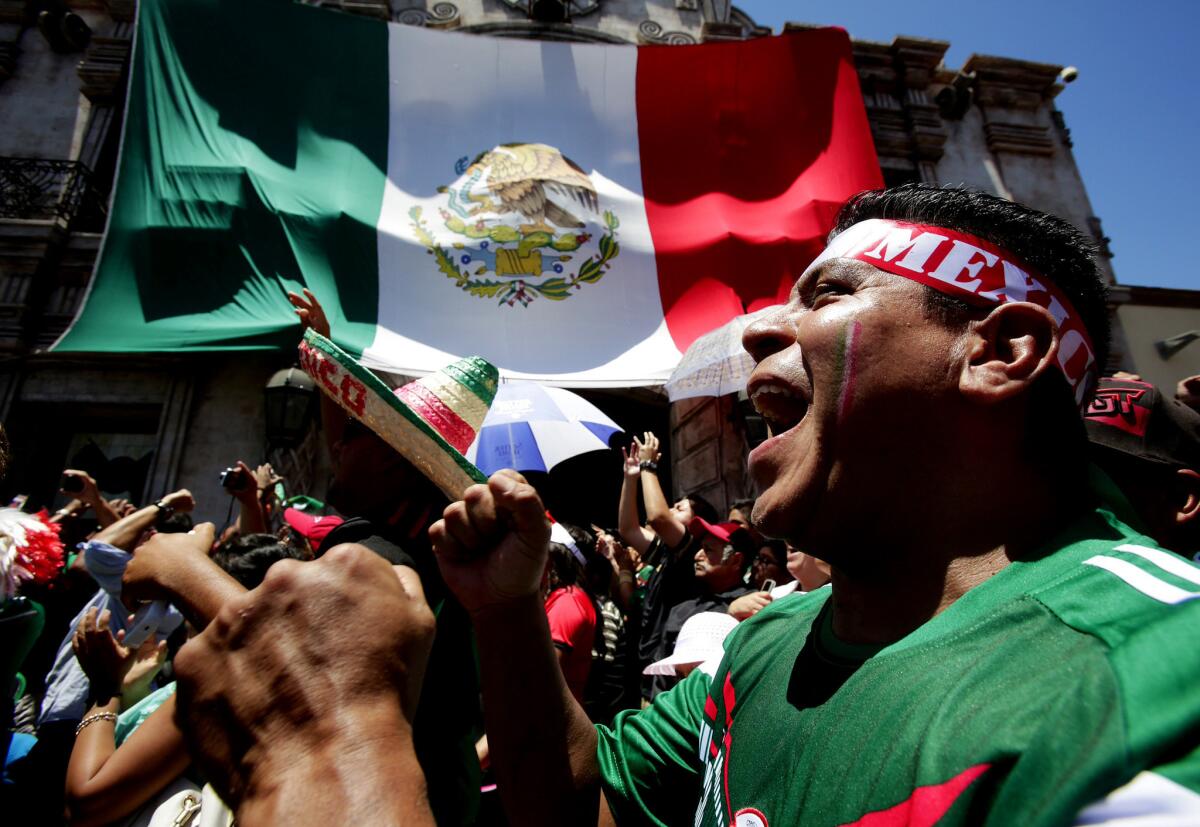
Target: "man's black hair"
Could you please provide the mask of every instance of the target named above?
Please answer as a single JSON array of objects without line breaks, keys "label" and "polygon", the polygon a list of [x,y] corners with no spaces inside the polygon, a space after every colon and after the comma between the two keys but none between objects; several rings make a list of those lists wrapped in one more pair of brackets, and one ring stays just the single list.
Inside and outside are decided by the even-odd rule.
[{"label": "man's black hair", "polygon": [[[1097,245],[1074,226],[1060,218],[984,192],[961,187],[942,187],[917,183],[886,189],[865,191],[851,198],[841,209],[835,222],[834,235],[863,220],[878,218],[932,225],[975,235],[1001,247],[1052,282],[1067,296],[1091,338],[1097,370],[1103,370],[1110,347],[1110,326],[1107,305],[1107,288],[1096,264]],[[1029,458],[1037,463],[1066,464],[1082,473],[1087,464],[1087,438],[1070,386],[1057,368],[1045,372],[1031,387],[1027,425]],[[927,287],[925,293],[925,314],[948,327],[963,327],[983,311],[961,300]]]},{"label": "man's black hair", "polygon": [[715,523],[719,521],[717,511],[709,501],[699,494],[692,493],[685,496],[691,505],[693,513],[710,523]]},{"label": "man's black hair", "polygon": [[193,521],[190,514],[181,512],[172,512],[166,515],[161,516],[156,520],[155,525],[156,530],[160,533],[170,534],[175,533],[186,533],[193,529]]},{"label": "man's black hair", "polygon": [[550,568],[550,576],[549,583],[551,591],[573,585],[579,585],[583,578],[583,567],[568,547],[560,543],[551,541],[548,545]]},{"label": "man's black hair", "polygon": [[[975,235],[1003,248],[1053,282],[1067,297],[1078,313],[1091,338],[1098,369],[1103,370],[1111,341],[1107,301],[1107,289],[1096,263],[1097,245],[1070,223],[1060,218],[984,192],[960,187],[944,187],[915,183],[888,189],[865,191],[851,198],[840,210],[834,228],[835,234],[863,220],[878,218],[933,225]],[[971,305],[930,288],[927,304],[934,315],[954,310],[971,311]]]},{"label": "man's black hair", "polygon": [[221,545],[212,556],[213,561],[247,589],[252,589],[260,585],[271,565],[283,559],[306,559],[305,551],[289,543],[282,543],[275,535],[263,533],[239,536]]},{"label": "man's black hair", "polygon": [[755,554],[760,554],[763,548],[768,548],[775,554],[778,566],[786,567],[787,559],[787,546],[785,541],[774,539],[765,539]]},{"label": "man's black hair", "polygon": [[737,510],[742,512],[748,515],[752,510],[755,500],[752,498],[743,498],[734,501],[729,507],[730,512]]},{"label": "man's black hair", "polygon": [[751,565],[757,551],[754,545],[753,538],[745,528],[740,528],[731,532],[730,537],[730,546],[741,555],[740,575],[745,576]]}]

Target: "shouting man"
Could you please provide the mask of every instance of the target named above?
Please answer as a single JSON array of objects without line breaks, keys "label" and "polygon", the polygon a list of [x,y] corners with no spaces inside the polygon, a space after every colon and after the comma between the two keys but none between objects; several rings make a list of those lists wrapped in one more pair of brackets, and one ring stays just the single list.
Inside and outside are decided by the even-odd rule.
[{"label": "shouting man", "polygon": [[[1063,221],[984,194],[916,185],[857,195],[840,212],[829,246],[796,281],[789,304],[747,329],[744,342],[758,364],[748,389],[774,434],[750,454],[749,467],[760,490],[752,521],[765,535],[784,539],[832,565],[832,587],[771,604],[731,633],[715,678],[696,671],[644,710],[621,712],[610,727],[593,727],[569,693],[558,668],[538,592],[550,530],[536,492],[517,474],[503,471],[450,506],[430,532],[445,581],[471,615],[478,641],[493,766],[513,824],[594,823],[600,790],[618,823],[671,825],[1096,824],[1143,816],[1178,825],[1200,821],[1200,697],[1190,690],[1200,671],[1200,570],[1114,518],[1129,507],[1102,475],[1090,473],[1081,414],[1107,350],[1107,314],[1091,243]],[[271,738],[244,721],[258,749],[271,753]],[[182,669],[182,681],[203,682],[202,671]],[[210,669],[218,669],[225,649],[213,646]],[[342,657],[334,653],[321,664],[336,672]],[[277,635],[304,635],[283,625]]]}]

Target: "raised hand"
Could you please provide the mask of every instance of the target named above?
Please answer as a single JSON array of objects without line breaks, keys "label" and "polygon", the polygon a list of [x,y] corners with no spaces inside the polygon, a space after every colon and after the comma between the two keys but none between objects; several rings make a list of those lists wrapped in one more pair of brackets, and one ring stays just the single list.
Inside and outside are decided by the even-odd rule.
[{"label": "raised hand", "polygon": [[635,438],[635,443],[627,448],[622,447],[623,465],[623,471],[625,476],[631,478],[637,478],[641,472],[638,450],[640,446],[637,443]]},{"label": "raised hand", "polygon": [[494,474],[485,485],[475,485],[467,490],[463,499],[450,505],[441,519],[430,528],[430,536],[444,580],[463,606],[473,614],[489,608],[536,594],[540,586],[547,561],[550,524],[545,515],[545,508],[533,487],[517,471],[505,470]]},{"label": "raised hand", "polygon": [[659,448],[659,439],[651,432],[645,432],[641,441],[638,441],[635,436],[635,443],[638,447],[639,457],[639,461],[657,462],[661,455]]},{"label": "raised hand", "polygon": [[323,308],[313,293],[308,288],[303,288],[303,296],[293,292],[287,294],[288,299],[293,306],[303,328],[310,328],[320,335],[327,337],[331,336],[331,327]]},{"label": "raised hand", "polygon": [[126,708],[145,697],[149,692],[151,683],[164,664],[167,652],[167,641],[156,642],[153,634],[135,650],[130,652],[127,659],[126,671],[121,685],[122,705]]},{"label": "raised hand", "polygon": [[188,489],[182,489],[163,496],[162,502],[179,512],[191,512],[195,507],[195,501],[193,496]]},{"label": "raised hand", "polygon": [[202,523],[186,534],[156,534],[146,542],[137,547],[123,574],[122,601],[130,608],[136,607],[140,602],[158,599],[173,600],[177,589],[187,573],[198,567],[219,570],[209,558],[215,531],[212,523]]},{"label": "raised hand", "polygon": [[110,611],[99,612],[94,606],[87,611],[75,630],[72,640],[72,648],[80,666],[89,680],[93,693],[98,697],[115,697],[119,692],[126,674],[131,664],[130,652],[112,634],[110,628]]},{"label": "raised hand", "polygon": [[[331,770],[349,760],[365,762],[354,783],[372,780],[379,770],[398,786],[392,764],[412,737],[400,738],[414,715],[436,623],[414,570],[391,565],[362,546],[341,544],[314,562],[281,561],[273,566],[260,586],[229,601],[204,632],[188,643],[177,656],[178,714],[200,767],[228,803],[239,809],[239,823],[292,823],[286,819],[247,819],[247,796],[272,795],[282,787],[301,797],[323,790],[339,796],[355,784],[326,784]],[[365,816],[342,814],[346,823],[364,823]],[[312,823],[328,823],[326,815],[309,814]]]},{"label": "raised hand", "polygon": [[253,472],[253,476],[255,480],[258,491],[272,490],[275,485],[284,479],[276,474],[272,466],[268,462],[258,466]]},{"label": "raised hand", "polygon": [[64,490],[62,492],[83,502],[90,505],[95,505],[100,498],[100,494],[96,482],[87,472],[75,469],[65,469],[62,476],[77,479],[83,485],[80,490],[73,492]]}]

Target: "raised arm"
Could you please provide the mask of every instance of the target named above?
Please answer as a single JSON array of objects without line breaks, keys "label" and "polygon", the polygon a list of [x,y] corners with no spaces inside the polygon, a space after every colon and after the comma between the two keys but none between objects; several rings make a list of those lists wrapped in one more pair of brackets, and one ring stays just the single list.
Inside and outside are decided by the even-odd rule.
[{"label": "raised arm", "polygon": [[[643,468],[641,476],[642,490],[648,522],[653,530],[668,547],[677,547],[686,536],[687,528],[671,509],[671,505],[665,496],[655,468],[651,466]],[[652,433],[646,431],[643,442],[638,443],[640,462],[657,463],[661,457],[658,438]]]},{"label": "raised arm", "polygon": [[636,579],[635,562],[628,548],[621,542],[621,538],[611,536],[605,533],[600,533],[597,538],[597,549],[609,562],[612,567],[613,587],[611,591],[613,597],[624,612],[631,612],[634,607],[634,595],[636,588]]},{"label": "raised arm", "polygon": [[256,473],[243,461],[239,460],[236,466],[238,477],[238,485],[228,490],[239,503],[238,532],[243,535],[262,533],[267,532],[267,525],[261,502]]},{"label": "raised arm", "polygon": [[[311,328],[317,333],[328,338],[331,334],[331,326],[321,304],[312,292],[304,287],[302,296],[293,292],[287,294],[289,300],[294,307],[303,329]],[[335,445],[341,438],[346,422],[346,415],[338,405],[326,394],[320,393],[320,408],[324,435],[328,447],[332,451]]]},{"label": "raised arm", "polygon": [[173,700],[169,700],[151,715],[119,749],[115,742],[115,726],[121,694],[129,688],[132,670],[142,667],[134,682],[148,675],[146,660],[156,672],[165,655],[166,644],[149,640],[136,652],[130,652],[110,634],[108,611],[98,615],[94,608],[85,615],[72,639],[76,656],[89,679],[93,702],[83,719],[68,764],[65,793],[70,822],[75,827],[109,824],[135,811],[187,768],[189,761],[180,731],[173,722]]},{"label": "raised arm", "polygon": [[164,507],[176,511],[187,512],[194,508],[195,502],[190,492],[185,488],[165,496],[157,503],[135,511],[98,532],[93,539],[127,551],[132,551],[134,545],[143,532],[153,526]]},{"label": "raised arm", "polygon": [[429,531],[444,580],[472,617],[480,655],[486,728],[494,772],[511,823],[526,825],[594,824],[597,816],[599,772],[594,728],[568,689],[557,660],[539,588],[546,563],[549,528],[542,503],[533,488],[516,472],[500,471],[485,485],[472,486]]},{"label": "raised arm", "polygon": [[94,479],[84,471],[73,469],[68,469],[63,472],[64,478],[75,478],[82,487],[76,491],[62,491],[75,497],[82,503],[92,508],[101,527],[105,528],[117,522],[120,518],[101,494]]},{"label": "raised arm", "polygon": [[393,570],[382,558],[361,546],[341,545],[314,562],[283,561],[273,566],[260,587],[231,601],[206,631],[187,644],[177,658],[179,714],[198,764],[245,827],[284,824],[434,825],[426,798],[424,776],[413,750],[411,719],[417,703],[435,625],[415,571],[400,566]]},{"label": "raised arm", "polygon": [[654,534],[642,526],[638,518],[637,491],[641,471],[638,453],[639,444],[635,437],[634,444],[628,448],[622,448],[623,462],[623,476],[618,515],[618,530],[623,540],[628,544],[638,550],[639,554],[645,553],[654,538]]},{"label": "raised arm", "polygon": [[157,534],[136,549],[123,575],[122,599],[130,609],[145,600],[167,600],[174,604],[198,629],[203,629],[225,603],[245,593],[245,589],[231,576],[214,563],[209,556],[213,541],[215,529],[212,523],[203,523],[187,534]]}]

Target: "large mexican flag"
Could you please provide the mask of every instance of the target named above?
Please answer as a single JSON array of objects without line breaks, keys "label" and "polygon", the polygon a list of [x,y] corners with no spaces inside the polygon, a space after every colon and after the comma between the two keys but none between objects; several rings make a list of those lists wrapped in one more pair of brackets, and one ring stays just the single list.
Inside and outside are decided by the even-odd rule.
[{"label": "large mexican flag", "polygon": [[837,206],[851,194],[881,183],[846,33],[830,29],[712,45],[632,47],[500,39],[385,23],[279,0],[142,0],[121,158],[110,223],[86,305],[55,349],[114,352],[235,350],[294,346],[298,328],[284,292],[307,285],[332,317],[334,338],[373,367],[419,375],[463,355],[482,354],[508,374],[581,386],[662,383],[692,339],[736,315],[780,299],[822,245]]}]

